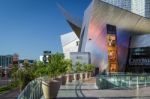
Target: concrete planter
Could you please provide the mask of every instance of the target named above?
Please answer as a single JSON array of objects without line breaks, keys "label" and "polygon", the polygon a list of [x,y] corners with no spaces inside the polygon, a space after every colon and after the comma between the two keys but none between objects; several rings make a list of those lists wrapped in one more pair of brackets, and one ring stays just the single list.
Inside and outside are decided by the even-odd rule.
[{"label": "concrete planter", "polygon": [[83,73],[83,79],[85,79],[85,73]]},{"label": "concrete planter", "polygon": [[68,83],[72,82],[73,78],[73,74],[66,74],[67,79],[66,82],[67,83]]},{"label": "concrete planter", "polygon": [[84,80],[84,73],[80,73],[80,80]]},{"label": "concrete planter", "polygon": [[60,76],[56,78],[54,79],[57,80],[61,83],[59,84],[62,84],[62,76]]},{"label": "concrete planter", "polygon": [[74,77],[74,81],[79,80],[80,79],[80,75],[77,73],[75,73],[73,79]]},{"label": "concrete planter", "polygon": [[77,74],[73,74],[73,78],[75,82],[77,79]]},{"label": "concrete planter", "polygon": [[57,97],[58,92],[60,88],[61,82],[58,80],[51,80],[49,81],[42,81],[42,88],[44,96],[45,99],[53,99]]},{"label": "concrete planter", "polygon": [[89,79],[89,75],[87,71],[85,74],[85,80]]},{"label": "concrete planter", "polygon": [[67,80],[67,76],[65,75],[64,75],[61,77],[62,85],[65,85]]},{"label": "concrete planter", "polygon": [[89,78],[92,77],[92,72],[88,72]]}]

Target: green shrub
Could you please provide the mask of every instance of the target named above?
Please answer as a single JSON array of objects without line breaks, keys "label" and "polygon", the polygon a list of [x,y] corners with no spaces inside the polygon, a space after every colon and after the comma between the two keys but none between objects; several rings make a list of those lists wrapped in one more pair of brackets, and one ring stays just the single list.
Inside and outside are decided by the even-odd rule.
[{"label": "green shrub", "polygon": [[56,78],[58,76],[66,73],[67,69],[66,63],[64,59],[64,55],[60,53],[55,53],[57,54],[52,54],[49,60],[49,63],[47,64],[48,70],[48,75],[53,78]]},{"label": "green shrub", "polygon": [[93,72],[95,68],[93,64],[87,64],[87,71],[89,72]]},{"label": "green shrub", "polygon": [[12,89],[16,87],[17,86],[12,83],[8,84],[10,85],[2,86],[0,88],[0,94],[1,94]]},{"label": "green shrub", "polygon": [[46,64],[43,63],[45,62],[38,61],[37,63],[33,65],[33,72],[34,74],[37,78],[43,76],[48,75],[48,70]]},{"label": "green shrub", "polygon": [[67,67],[67,73],[73,73],[72,61],[68,59],[65,60],[65,64]]},{"label": "green shrub", "polygon": [[83,65],[79,62],[77,62],[75,66],[76,66],[75,71],[77,73],[79,73],[83,71],[83,66],[82,68]]},{"label": "green shrub", "polygon": [[11,89],[9,86],[4,86],[0,87],[0,94],[7,91]]}]

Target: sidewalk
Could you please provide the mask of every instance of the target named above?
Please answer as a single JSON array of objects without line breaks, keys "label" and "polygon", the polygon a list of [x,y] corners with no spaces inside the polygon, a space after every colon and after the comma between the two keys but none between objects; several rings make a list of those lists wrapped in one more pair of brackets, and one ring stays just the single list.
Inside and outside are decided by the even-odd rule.
[{"label": "sidewalk", "polygon": [[19,94],[19,90],[18,89],[15,89],[11,90],[5,93],[1,94],[0,95],[0,99],[16,99]]},{"label": "sidewalk", "polygon": [[[83,81],[73,81],[72,83],[65,85],[61,86],[57,96],[57,99],[67,99],[65,98],[70,99],[84,99],[82,98],[91,99],[98,99],[94,97],[86,97],[83,92],[83,90],[97,90],[96,84],[92,82],[96,79],[92,80],[94,79],[90,79],[90,80],[82,82]],[[41,99],[44,99],[44,97],[43,95]]]},{"label": "sidewalk", "polygon": [[[135,90],[115,89],[99,90],[98,89],[95,83],[95,78],[92,78],[92,79],[85,81],[81,82],[83,81],[75,81],[69,84],[62,86],[61,87],[58,94],[57,99],[150,99],[150,87],[141,88],[137,90],[133,89]],[[44,97],[43,95],[41,99],[44,99]]]}]

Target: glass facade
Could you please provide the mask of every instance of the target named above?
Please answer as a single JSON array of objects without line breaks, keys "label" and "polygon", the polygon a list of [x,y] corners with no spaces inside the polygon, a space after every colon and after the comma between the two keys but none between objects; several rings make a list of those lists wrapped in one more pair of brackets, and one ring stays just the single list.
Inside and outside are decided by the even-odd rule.
[{"label": "glass facade", "polygon": [[119,88],[132,89],[136,89],[140,87],[140,88],[149,86],[150,84],[150,78],[149,74],[135,74],[129,73],[131,74],[127,74],[115,73],[117,74],[103,75],[102,74],[97,76],[96,79],[96,85],[97,85],[99,89],[108,89],[117,88],[121,89]]},{"label": "glass facade", "polygon": [[114,5],[127,10],[137,14],[145,17],[150,18],[150,0],[100,0],[106,2],[110,4]]},{"label": "glass facade", "polygon": [[108,3],[119,7],[130,11],[131,9],[131,0],[100,0]]},{"label": "glass facade", "polygon": [[149,18],[150,18],[150,0],[146,0],[145,3],[145,16]]},{"label": "glass facade", "polygon": [[4,56],[0,56],[0,67],[1,65],[3,69],[8,68],[9,65],[13,63],[13,56],[11,55],[8,55]]}]

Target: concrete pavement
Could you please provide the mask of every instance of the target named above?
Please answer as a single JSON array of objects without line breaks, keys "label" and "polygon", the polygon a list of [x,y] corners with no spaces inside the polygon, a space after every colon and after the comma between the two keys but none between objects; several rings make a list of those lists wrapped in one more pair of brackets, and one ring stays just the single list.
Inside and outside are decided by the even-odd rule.
[{"label": "concrete pavement", "polygon": [[[95,78],[92,78],[92,79],[85,81],[79,81],[73,82],[64,86],[61,86],[61,87],[58,94],[57,98],[60,99],[150,99],[150,87],[145,87],[137,89],[114,89],[100,90],[98,89],[95,83]],[[44,99],[44,97],[40,98],[43,99]]]},{"label": "concrete pavement", "polygon": [[0,99],[16,99],[19,94],[19,89],[13,89],[9,91],[2,94],[0,94]]}]

